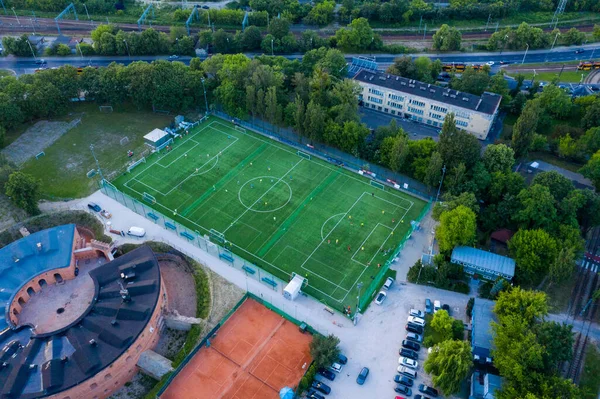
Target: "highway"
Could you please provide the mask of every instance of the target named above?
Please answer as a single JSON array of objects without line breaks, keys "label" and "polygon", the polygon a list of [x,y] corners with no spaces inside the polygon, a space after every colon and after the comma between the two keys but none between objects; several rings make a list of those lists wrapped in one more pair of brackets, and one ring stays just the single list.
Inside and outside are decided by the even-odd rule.
[{"label": "highway", "polygon": [[[482,64],[491,61],[495,62],[493,70],[498,70],[501,62],[514,64],[522,62],[525,55],[525,63],[559,62],[589,60],[593,55],[595,59],[600,59],[600,43],[575,47],[555,47],[552,52],[548,50],[532,50],[527,52],[526,57],[524,51],[465,53],[452,53],[410,54],[411,57],[427,56],[433,59],[439,59],[443,62],[450,63]],[[46,67],[51,68],[65,65],[82,66],[90,65],[101,66],[106,66],[113,62],[128,64],[134,61],[145,61],[149,62],[159,59],[168,59],[166,55],[160,56],[102,56],[82,57],[78,56],[60,57],[43,57],[47,62]],[[22,57],[8,56],[0,58],[0,69],[8,69],[14,71],[17,75],[31,73],[38,67],[32,57]],[[398,57],[403,55],[385,54],[374,54],[373,57],[381,69],[385,69],[389,65]],[[350,63],[353,57],[370,56],[366,54],[346,54],[346,58]],[[302,54],[284,55],[289,59],[302,59]],[[191,57],[187,56],[178,59],[188,65]],[[251,58],[263,53],[245,53]],[[575,49],[584,49],[582,53],[576,54]]]}]

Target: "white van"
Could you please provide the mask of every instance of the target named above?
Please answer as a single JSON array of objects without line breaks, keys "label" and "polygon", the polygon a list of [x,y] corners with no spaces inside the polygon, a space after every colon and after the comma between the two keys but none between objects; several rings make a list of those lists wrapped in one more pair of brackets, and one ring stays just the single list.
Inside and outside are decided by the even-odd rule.
[{"label": "white van", "polygon": [[144,229],[140,227],[138,227],[132,226],[127,232],[128,235],[133,236],[140,237],[144,237],[146,233]]},{"label": "white van", "polygon": [[434,313],[438,312],[437,311],[441,309],[441,302],[439,300],[435,300],[434,303]]}]

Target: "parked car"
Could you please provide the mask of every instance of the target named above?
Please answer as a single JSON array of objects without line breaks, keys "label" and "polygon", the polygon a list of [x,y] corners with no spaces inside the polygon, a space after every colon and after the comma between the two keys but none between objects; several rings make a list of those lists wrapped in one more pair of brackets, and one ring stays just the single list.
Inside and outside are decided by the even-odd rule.
[{"label": "parked car", "polygon": [[88,208],[96,212],[100,212],[102,209],[99,205],[93,202],[89,202],[87,205]]},{"label": "parked car", "polygon": [[395,280],[391,277],[387,277],[387,278],[382,288],[387,290],[388,289],[392,286]]},{"label": "parked car", "polygon": [[581,48],[575,50],[575,54],[580,54],[585,52],[585,49]]},{"label": "parked car", "polygon": [[367,367],[363,367],[358,376],[357,377],[356,381],[359,385],[363,385],[369,373],[369,369]]},{"label": "parked car", "polygon": [[328,394],[331,392],[331,388],[329,386],[322,382],[314,380],[312,384],[312,388],[321,392],[327,395]]},{"label": "parked car", "polygon": [[412,390],[409,388],[403,385],[400,385],[400,384],[395,387],[395,392],[404,394],[408,396],[411,396],[412,394]]},{"label": "parked car", "polygon": [[419,334],[423,334],[423,327],[413,324],[410,323],[405,326],[405,328],[406,330],[413,333]]},{"label": "parked car", "polygon": [[411,359],[404,357],[399,357],[399,364],[413,369],[417,369],[418,367],[418,362],[412,359]]},{"label": "parked car", "polygon": [[34,61],[36,65],[43,65],[47,64],[46,60],[45,59],[41,59],[39,58]]},{"label": "parked car", "polygon": [[307,398],[312,399],[325,399],[325,397],[314,390],[312,389],[311,389],[308,391]]},{"label": "parked car", "polygon": [[407,367],[403,366],[398,366],[397,370],[399,374],[407,376],[413,379],[416,379],[417,377],[417,372]]},{"label": "parked car", "polygon": [[174,61],[179,59],[179,56],[177,55],[172,55],[168,57],[168,61]]},{"label": "parked car", "polygon": [[434,303],[434,313],[441,309],[441,302],[439,300],[435,300]]},{"label": "parked car", "polygon": [[410,309],[409,314],[411,316],[417,317],[423,319],[425,318],[425,314],[423,311],[415,309]]},{"label": "parked car", "polygon": [[206,9],[206,10],[210,9],[210,7],[206,5],[201,6],[202,9]]},{"label": "parked car", "polygon": [[137,237],[144,237],[146,233],[144,228],[133,226],[132,227],[131,226],[127,232],[127,235]]},{"label": "parked car", "polygon": [[408,387],[412,387],[414,383],[413,379],[410,378],[406,376],[396,375],[394,378],[394,382],[404,385]]},{"label": "parked car", "polygon": [[443,304],[442,307],[442,308],[444,311],[445,309],[450,316],[450,306],[447,304]]},{"label": "parked car", "polygon": [[410,332],[406,334],[406,340],[412,341],[420,343],[422,342],[422,336],[416,333]]},{"label": "parked car", "polygon": [[415,324],[424,327],[425,325],[425,320],[421,318],[413,316],[408,316],[407,320],[409,324],[410,323]]},{"label": "parked car", "polygon": [[401,348],[399,351],[399,355],[406,357],[407,357],[414,360],[418,360],[418,353],[410,349],[405,348]]},{"label": "parked car", "polygon": [[416,395],[415,395],[414,399],[429,399],[431,398],[418,394]]},{"label": "parked car", "polygon": [[110,219],[112,217],[111,213],[110,213],[106,210],[101,210],[100,213],[101,216],[107,219]]},{"label": "parked car", "polygon": [[420,349],[420,345],[417,343],[413,341],[405,340],[402,341],[402,346],[411,350],[415,351],[419,351]]},{"label": "parked car", "polygon": [[336,376],[335,373],[329,370],[325,369],[319,369],[318,372],[318,374],[331,381],[334,381]]},{"label": "parked car", "polygon": [[438,392],[435,388],[428,386],[424,384],[420,384],[419,387],[419,391],[423,393],[427,394],[433,397],[437,397],[438,396]]},{"label": "parked car", "polygon": [[381,305],[387,296],[387,295],[384,291],[380,291],[377,296],[375,300],[375,302],[377,305]]},{"label": "parked car", "polygon": [[433,309],[432,304],[430,299],[426,299],[425,302],[425,312],[429,314],[433,313]]},{"label": "parked car", "polygon": [[339,373],[340,373],[343,367],[341,364],[337,363],[333,363],[330,367],[331,370],[336,372]]},{"label": "parked car", "polygon": [[348,360],[346,356],[340,353],[338,356],[338,363],[342,365],[348,364],[347,363]]},{"label": "parked car", "polygon": [[489,61],[485,63],[487,64],[485,65],[492,66],[496,63],[493,61]]}]

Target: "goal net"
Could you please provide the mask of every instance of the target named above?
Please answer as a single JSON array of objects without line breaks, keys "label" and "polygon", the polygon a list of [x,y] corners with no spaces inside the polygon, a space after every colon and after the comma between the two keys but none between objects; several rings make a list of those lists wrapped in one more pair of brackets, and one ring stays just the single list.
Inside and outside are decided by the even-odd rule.
[{"label": "goal net", "polygon": [[216,242],[223,244],[225,243],[225,239],[224,234],[214,229],[210,229],[209,234],[211,241]]},{"label": "goal net", "polygon": [[311,155],[301,151],[297,151],[297,155],[298,155],[304,158],[309,160],[311,159]]},{"label": "goal net", "polygon": [[146,192],[144,192],[143,195],[143,200],[151,204],[155,204],[156,202],[156,198],[150,194]]},{"label": "goal net", "polygon": [[155,151],[160,153],[160,152],[168,146],[172,145],[173,143],[173,139],[171,138],[164,143],[157,147],[156,147]]},{"label": "goal net", "polygon": [[246,129],[238,125],[236,125],[235,124],[234,129],[243,133],[246,133]]},{"label": "goal net", "polygon": [[127,167],[127,172],[131,172],[135,167],[143,163],[146,163],[146,161],[145,157],[143,157],[137,161],[134,162]]},{"label": "goal net", "polygon": [[370,183],[370,185],[378,188],[382,190],[384,190],[384,185],[375,181],[371,180]]},{"label": "goal net", "polygon": [[113,111],[113,107],[111,106],[99,106],[99,108],[100,112],[105,113],[112,113]]},{"label": "goal net", "polygon": [[124,137],[120,140],[120,144],[121,146],[125,145],[129,143],[129,138],[126,136]]}]

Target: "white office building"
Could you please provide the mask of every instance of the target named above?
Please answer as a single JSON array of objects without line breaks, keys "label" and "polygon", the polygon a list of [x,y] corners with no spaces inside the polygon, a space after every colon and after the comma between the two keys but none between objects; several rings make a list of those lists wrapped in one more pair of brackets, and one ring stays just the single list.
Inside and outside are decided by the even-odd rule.
[{"label": "white office building", "polygon": [[481,140],[485,140],[497,115],[502,96],[486,92],[482,95],[478,96],[409,79],[381,72],[362,69],[354,77],[362,89],[359,98],[363,106],[372,109],[400,117],[406,118],[435,127],[441,127],[447,114],[454,113],[457,127],[470,133]]}]

